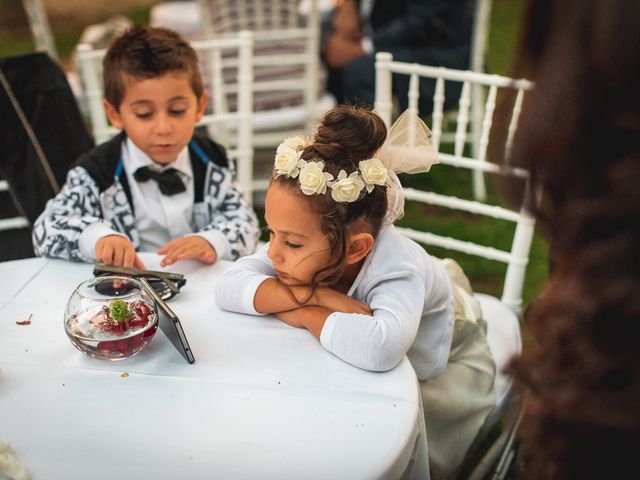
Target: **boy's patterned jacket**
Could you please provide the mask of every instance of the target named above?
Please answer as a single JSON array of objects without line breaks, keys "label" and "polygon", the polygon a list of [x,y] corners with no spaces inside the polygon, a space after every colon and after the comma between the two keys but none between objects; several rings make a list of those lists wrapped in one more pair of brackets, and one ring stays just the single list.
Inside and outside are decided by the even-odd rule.
[{"label": "boy's patterned jacket", "polygon": [[[103,222],[115,230],[124,234],[131,240],[135,248],[139,248],[139,233],[136,227],[129,186],[121,157],[121,145],[126,136],[122,133],[82,155],[68,173],[66,181],[59,193],[47,203],[44,211],[35,222],[33,230],[33,242],[36,255],[61,258],[74,261],[93,262],[83,254],[79,247],[79,238],[84,229],[94,222]],[[229,250],[223,258],[232,260],[253,252],[259,235],[258,220],[238,188],[233,170],[222,147],[204,136],[195,134],[189,145],[189,149],[194,181],[194,217],[192,221],[196,231],[216,230],[224,234],[229,243]]]}]

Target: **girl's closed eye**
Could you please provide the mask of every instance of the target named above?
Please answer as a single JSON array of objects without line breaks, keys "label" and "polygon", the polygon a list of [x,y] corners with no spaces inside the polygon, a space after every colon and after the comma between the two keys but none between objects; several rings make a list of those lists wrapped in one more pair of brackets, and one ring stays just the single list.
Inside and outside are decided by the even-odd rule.
[{"label": "girl's closed eye", "polygon": [[[296,249],[300,248],[303,246],[301,244],[297,244],[289,241],[290,240],[284,239],[282,243],[289,248]],[[266,226],[265,230],[268,234],[270,241],[273,240],[274,235],[275,237],[275,232],[269,228],[267,227]]]},{"label": "girl's closed eye", "polygon": [[183,116],[187,111],[187,109],[186,108],[182,108],[180,109],[171,109],[169,110],[169,114],[172,116],[177,116],[175,117]]}]

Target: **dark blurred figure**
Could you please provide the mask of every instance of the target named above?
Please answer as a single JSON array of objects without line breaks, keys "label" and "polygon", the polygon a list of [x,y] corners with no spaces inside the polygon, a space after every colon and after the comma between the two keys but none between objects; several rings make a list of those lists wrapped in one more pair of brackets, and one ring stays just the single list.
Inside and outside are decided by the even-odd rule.
[{"label": "dark blurred figure", "polygon": [[[475,0],[338,0],[322,43],[323,49],[322,55],[329,72],[327,89],[335,96],[338,103],[355,100],[372,105],[374,101],[375,87],[375,52],[391,52],[396,61],[409,62],[462,69],[469,69],[471,36]],[[421,79],[420,109],[422,113],[431,113],[434,81]],[[393,94],[399,98],[401,111],[407,107],[408,76],[404,75],[393,79]],[[458,98],[454,91],[446,92],[446,98]]]},{"label": "dark blurred figure", "polygon": [[640,81],[640,3],[623,0],[530,0],[517,76],[528,76],[537,84],[524,106],[510,161],[530,167],[534,189],[542,194],[536,215],[550,242],[552,271],[547,286],[524,318],[537,344],[514,364],[517,377],[529,390],[521,432],[526,469],[518,478],[547,479],[581,479],[628,478],[636,468],[640,431],[640,364],[638,325],[640,321]]},{"label": "dark blurred figure", "polygon": [[[10,191],[0,192],[0,220],[24,215],[31,225],[44,208],[47,201],[54,196],[64,182],[68,168],[77,156],[91,148],[94,142],[86,126],[62,67],[45,53],[38,52],[0,58],[0,179],[8,183]],[[31,226],[22,228],[0,229],[0,262],[34,256],[31,240]]]}]

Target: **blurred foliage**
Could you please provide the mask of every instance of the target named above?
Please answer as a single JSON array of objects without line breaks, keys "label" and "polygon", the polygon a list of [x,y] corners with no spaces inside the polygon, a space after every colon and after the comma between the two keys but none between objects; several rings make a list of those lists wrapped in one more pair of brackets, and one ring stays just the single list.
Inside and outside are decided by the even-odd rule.
[{"label": "blurred foliage", "polygon": [[[32,39],[29,25],[21,4],[21,0],[9,0],[11,8],[0,14],[0,57],[18,55],[35,51],[35,45]],[[61,19],[49,18],[50,25],[60,62],[66,69],[70,68],[70,62],[73,51],[85,28],[89,26],[80,20],[74,21],[68,18]],[[149,8],[139,7],[120,12],[137,24],[144,25],[149,23]],[[95,23],[99,23],[108,19],[109,15],[95,19]]]}]

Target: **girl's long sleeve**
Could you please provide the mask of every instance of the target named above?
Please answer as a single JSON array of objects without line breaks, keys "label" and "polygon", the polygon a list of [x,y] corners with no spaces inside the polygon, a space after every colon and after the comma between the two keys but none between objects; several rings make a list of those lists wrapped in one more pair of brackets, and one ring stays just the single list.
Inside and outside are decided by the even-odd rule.
[{"label": "girl's long sleeve", "polygon": [[423,280],[420,276],[398,265],[398,273],[389,273],[368,285],[363,285],[367,295],[361,300],[369,305],[373,312],[372,316],[334,312],[328,317],[323,328],[320,339],[322,346],[340,358],[360,368],[375,371],[384,371],[392,369],[400,362],[414,342],[421,320],[425,293]]},{"label": "girl's long sleeve", "polygon": [[275,277],[275,272],[267,255],[267,246],[265,245],[255,254],[238,259],[221,277],[218,281],[215,292],[216,303],[221,309],[241,313],[256,315],[263,315],[254,308],[254,298],[259,285],[269,278]]},{"label": "girl's long sleeve", "polygon": [[421,247],[400,234],[392,227],[382,231],[373,250],[349,293],[353,297],[369,305],[373,312],[372,316],[334,312],[327,319],[322,330],[320,340],[323,347],[345,361],[361,368],[374,371],[385,371],[393,368],[401,361],[406,353],[409,357],[420,379],[436,378],[444,369],[447,363],[452,337],[454,320],[450,280],[440,261],[428,255]]}]

